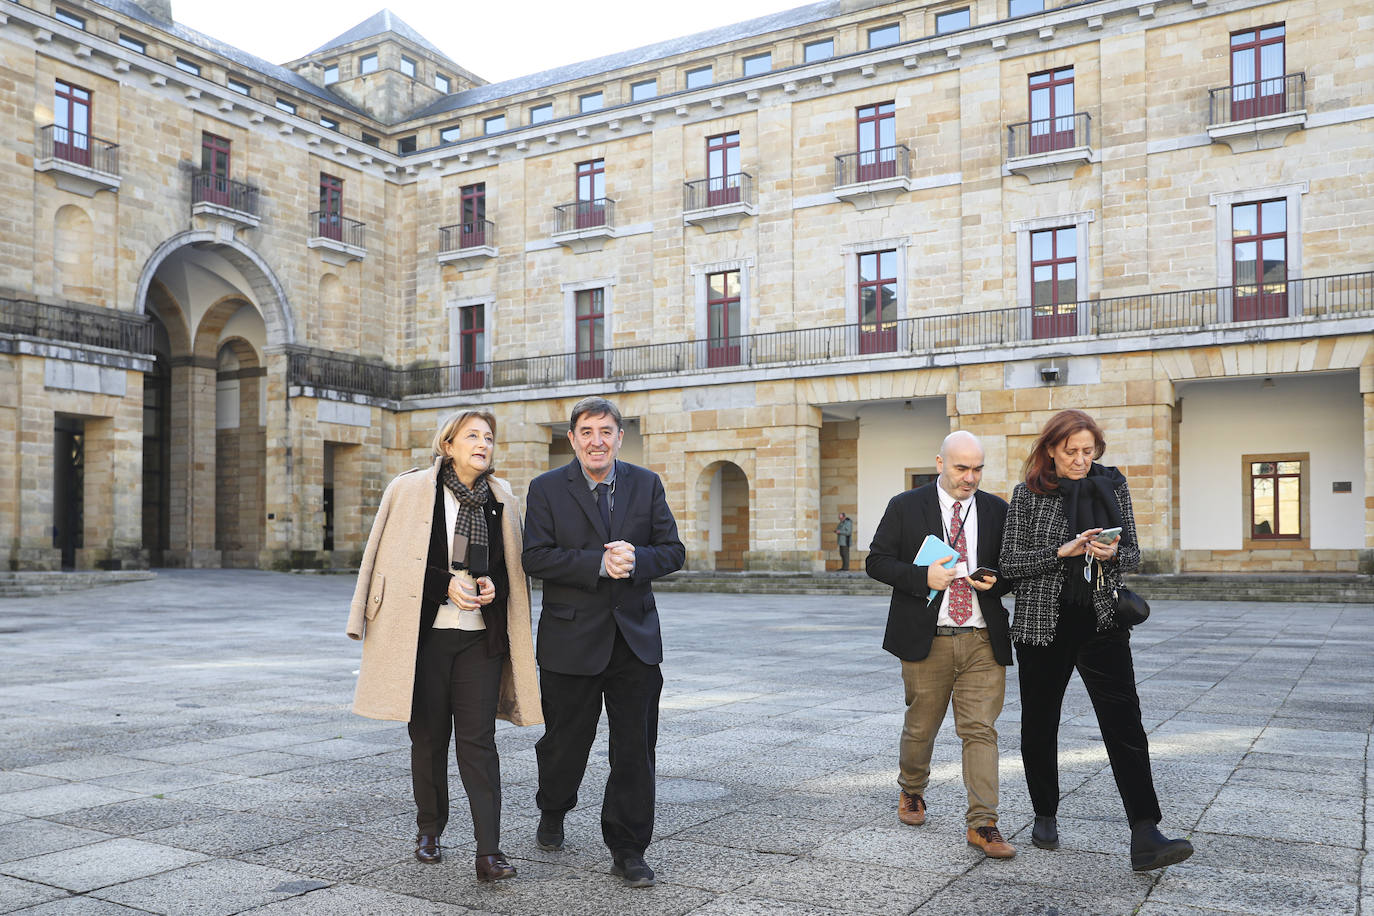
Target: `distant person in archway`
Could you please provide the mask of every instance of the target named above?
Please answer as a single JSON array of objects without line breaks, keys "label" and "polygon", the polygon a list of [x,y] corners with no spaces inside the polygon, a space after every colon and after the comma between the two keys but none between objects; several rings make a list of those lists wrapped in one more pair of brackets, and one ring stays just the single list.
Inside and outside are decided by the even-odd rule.
[{"label": "distant person in archway", "polygon": [[841,558],[840,563],[840,571],[847,571],[850,567],[850,549],[853,532],[853,520],[841,511],[839,515],[839,522],[834,530],[837,538],[837,544]]}]

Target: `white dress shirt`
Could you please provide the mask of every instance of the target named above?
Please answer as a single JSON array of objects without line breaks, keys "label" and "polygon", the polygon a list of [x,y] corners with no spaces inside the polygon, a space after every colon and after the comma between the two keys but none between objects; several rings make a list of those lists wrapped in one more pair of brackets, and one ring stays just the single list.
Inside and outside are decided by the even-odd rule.
[{"label": "white dress shirt", "polygon": [[[971,496],[966,500],[960,502],[960,512],[965,541],[966,563],[958,563],[955,568],[956,576],[961,577],[978,568],[977,547],[977,516],[975,499]],[[936,486],[946,542],[953,546],[953,538],[957,529],[953,521],[953,508],[956,501],[937,481]],[[970,586],[973,595],[971,617],[961,626],[986,627],[978,599],[979,592]],[[937,626],[958,626],[949,615],[947,596],[943,596],[937,618]]]}]

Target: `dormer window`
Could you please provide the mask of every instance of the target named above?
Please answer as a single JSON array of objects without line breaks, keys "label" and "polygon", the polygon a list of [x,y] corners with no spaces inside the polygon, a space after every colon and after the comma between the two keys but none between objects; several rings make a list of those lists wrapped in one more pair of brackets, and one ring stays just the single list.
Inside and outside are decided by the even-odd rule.
[{"label": "dormer window", "polygon": [[359,72],[364,75],[376,72],[378,68],[378,57],[376,53],[365,55],[359,59]]},{"label": "dormer window", "polygon": [[434,88],[444,94],[451,92],[451,81],[448,76],[441,74],[436,74],[434,80]]},{"label": "dormer window", "polygon": [[408,57],[402,56],[400,66],[401,71],[406,77],[415,78],[416,74],[416,62]]},{"label": "dormer window", "polygon": [[323,79],[325,85],[329,85],[338,82],[339,78],[339,66],[336,64],[325,67]]}]

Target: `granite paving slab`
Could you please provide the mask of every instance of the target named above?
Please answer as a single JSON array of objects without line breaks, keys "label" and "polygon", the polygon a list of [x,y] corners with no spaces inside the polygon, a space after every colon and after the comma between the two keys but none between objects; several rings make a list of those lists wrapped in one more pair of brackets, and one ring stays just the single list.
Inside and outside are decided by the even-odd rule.
[{"label": "granite paving slab", "polygon": [[143,877],[206,859],[202,854],[128,838],[117,838],[0,864],[0,873],[77,892],[84,892]]},{"label": "granite paving slab", "polygon": [[67,895],[65,891],[44,884],[24,880],[0,874],[0,912],[7,913]]},{"label": "granite paving slab", "polygon": [[247,909],[294,896],[320,884],[313,882],[302,882],[292,873],[228,859],[218,859],[163,872],[98,890],[92,893],[96,897],[150,912],[172,914],[176,916],[229,916]]},{"label": "granite paving slab", "polygon": [[135,909],[89,896],[78,895],[60,898],[47,903],[17,911],[18,916],[136,916],[149,912],[145,910]]}]

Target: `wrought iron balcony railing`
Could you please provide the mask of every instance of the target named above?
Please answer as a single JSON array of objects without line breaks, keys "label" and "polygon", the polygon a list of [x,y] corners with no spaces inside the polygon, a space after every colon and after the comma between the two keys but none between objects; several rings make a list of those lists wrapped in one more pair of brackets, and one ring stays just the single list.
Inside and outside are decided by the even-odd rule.
[{"label": "wrought iron balcony railing", "polygon": [[555,206],[555,232],[560,233],[603,227],[614,227],[614,211],[615,201],[607,198],[599,198],[591,200],[576,201]]},{"label": "wrought iron balcony railing", "polygon": [[754,190],[752,177],[747,173],[740,172],[726,175],[686,182],[684,188],[684,211],[693,211],[734,204],[742,204],[749,205],[754,203]]},{"label": "wrought iron balcony railing", "polygon": [[317,238],[330,240],[358,248],[365,248],[365,223],[344,217],[340,213],[328,211],[314,211],[309,214],[307,230],[311,239]]},{"label": "wrought iron balcony railing", "polygon": [[1090,125],[1090,115],[1086,111],[1068,115],[1016,123],[1008,126],[1008,138],[1007,157],[1011,159],[1082,147],[1091,146]]},{"label": "wrought iron balcony railing", "polygon": [[119,175],[119,148],[117,144],[60,126],[51,124],[40,128],[38,142],[38,159],[56,159],[111,175]]},{"label": "wrought iron balcony railing", "polygon": [[252,185],[197,168],[192,174],[192,205],[203,203],[211,204],[254,216],[259,216],[259,189]]},{"label": "wrought iron balcony railing", "polygon": [[489,220],[479,220],[470,222],[440,227],[440,253],[448,253],[487,246],[496,246],[495,223]]},{"label": "wrought iron balcony railing", "polygon": [[1219,124],[1299,111],[1305,108],[1305,73],[1300,72],[1277,77],[1251,81],[1209,90],[1209,124]]},{"label": "wrought iron balcony railing", "polygon": [[289,385],[318,388],[385,399],[399,399],[409,393],[404,386],[406,370],[397,369],[379,360],[355,355],[296,345],[288,345],[285,349],[288,358],[287,381]]},{"label": "wrought iron balcony railing", "polygon": [[834,182],[836,187],[889,179],[910,177],[910,157],[908,147],[898,145],[835,156]]},{"label": "wrought iron balcony railing", "polygon": [[0,297],[0,333],[28,336],[51,341],[106,348],[123,352],[147,355],[153,352],[153,324],[147,316],[103,308],[85,308]]}]

